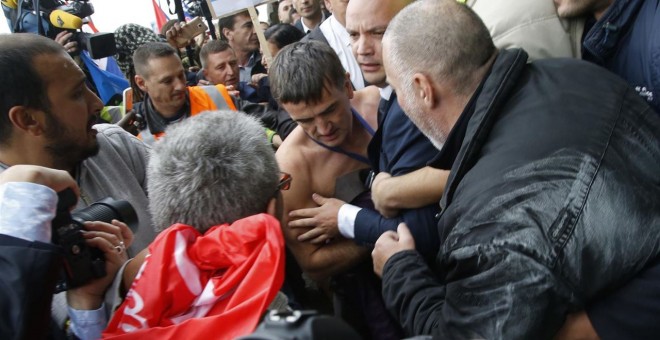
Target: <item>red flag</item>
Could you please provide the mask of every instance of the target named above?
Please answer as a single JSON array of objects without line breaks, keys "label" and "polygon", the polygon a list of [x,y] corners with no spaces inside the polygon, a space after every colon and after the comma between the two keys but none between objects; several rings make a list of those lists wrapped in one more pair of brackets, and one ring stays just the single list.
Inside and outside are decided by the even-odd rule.
[{"label": "red flag", "polygon": [[97,28],[95,26],[91,18],[92,17],[88,17],[88,19],[87,24],[94,33],[98,33],[99,32]]},{"label": "red flag", "polygon": [[104,338],[130,339],[199,339],[210,336],[214,339],[228,340],[251,333],[256,327],[262,315],[281,287],[284,277],[284,243],[279,223],[274,217],[266,214],[259,214],[236,221],[232,224],[212,227],[203,235],[190,226],[176,224],[163,231],[149,247],[149,254],[138,273],[122,305],[118,308],[103,335]]},{"label": "red flag", "polygon": [[153,3],[156,19],[156,25],[158,29],[159,33],[164,24],[168,21],[169,21],[169,19],[165,12],[164,12],[156,1],[157,0],[152,0],[152,5]]}]

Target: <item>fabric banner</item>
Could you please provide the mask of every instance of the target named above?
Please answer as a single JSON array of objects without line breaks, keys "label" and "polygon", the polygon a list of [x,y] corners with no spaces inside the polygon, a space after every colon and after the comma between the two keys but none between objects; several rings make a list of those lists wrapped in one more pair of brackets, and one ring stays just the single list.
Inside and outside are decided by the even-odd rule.
[{"label": "fabric banner", "polygon": [[262,4],[277,1],[275,0],[207,0],[209,8],[213,17],[216,18],[226,16],[246,9],[249,7],[254,6],[255,7]]},{"label": "fabric banner", "polygon": [[161,232],[149,248],[149,254],[138,273],[125,300],[117,310],[103,334],[103,338],[132,339],[202,339],[208,337],[215,339],[232,339],[253,332],[264,312],[280,289],[284,279],[284,243],[279,222],[268,214],[259,214],[237,221],[231,225],[223,225],[212,227],[203,235],[193,228],[182,224],[176,224]]},{"label": "fabric banner", "polygon": [[170,20],[169,19],[169,18],[159,5],[159,4],[156,0],[152,0],[152,3],[154,7],[154,9],[156,20],[156,24],[158,31],[157,33],[160,33],[160,31],[165,23]]},{"label": "fabric banner", "polygon": [[114,97],[123,93],[124,89],[130,87],[128,80],[123,76],[119,70],[115,60],[111,57],[107,57],[105,64],[107,69],[103,69],[92,60],[87,51],[81,51],[80,56],[90,74],[96,88],[99,96],[105,105],[108,105],[109,101]]}]

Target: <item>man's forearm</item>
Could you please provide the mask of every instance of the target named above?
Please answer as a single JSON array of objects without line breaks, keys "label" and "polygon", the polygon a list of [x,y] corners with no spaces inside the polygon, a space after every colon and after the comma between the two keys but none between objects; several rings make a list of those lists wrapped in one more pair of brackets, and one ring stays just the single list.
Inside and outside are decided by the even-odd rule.
[{"label": "man's forearm", "polygon": [[331,242],[319,248],[311,254],[305,265],[301,264],[303,270],[313,279],[318,281],[335,275],[345,271],[353,267],[358,264],[369,256],[369,250],[356,244],[350,240],[342,238]]},{"label": "man's forearm", "polygon": [[424,167],[413,172],[399,176],[386,178],[381,181],[374,183],[372,190],[372,196],[379,206],[381,206],[385,209],[412,209],[421,207],[438,202],[442,195],[449,175],[449,171],[436,169],[429,167]]},{"label": "man's forearm", "polygon": [[569,293],[556,279],[553,273],[544,265],[522,253],[510,249],[482,244],[478,247],[469,247],[456,249],[444,258],[453,265],[450,271],[442,274],[431,270],[416,251],[407,251],[396,253],[385,263],[382,276],[384,300],[388,309],[398,320],[408,335],[431,335],[435,338],[502,338],[533,339],[546,337],[559,330],[569,307]]}]

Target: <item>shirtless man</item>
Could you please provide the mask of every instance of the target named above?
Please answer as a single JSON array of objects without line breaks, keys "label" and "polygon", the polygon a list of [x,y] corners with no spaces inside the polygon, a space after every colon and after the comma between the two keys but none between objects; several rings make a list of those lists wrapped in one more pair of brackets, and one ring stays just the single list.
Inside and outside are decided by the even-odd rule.
[{"label": "shirtless man", "polygon": [[[379,293],[379,283],[369,267],[362,266],[369,258],[369,250],[348,239],[337,237],[322,243],[299,242],[298,237],[311,228],[292,228],[288,226],[289,212],[297,209],[317,207],[319,195],[325,197],[338,197],[355,204],[365,203],[370,204],[370,200],[363,200],[356,193],[365,190],[361,181],[344,181],[357,171],[368,168],[367,147],[377,127],[377,108],[380,97],[377,88],[367,88],[358,92],[353,91],[349,75],[344,70],[336,54],[329,46],[316,42],[290,44],[279,52],[269,71],[271,89],[274,97],[299,125],[278,149],[276,157],[282,171],[290,173],[293,179],[290,189],[283,193],[284,204],[283,233],[288,248],[304,272],[316,282],[331,278],[335,281],[335,314],[340,315],[368,339],[383,332],[397,336],[397,327],[385,311]],[[340,193],[353,192],[349,198]],[[344,183],[357,183],[353,187]],[[373,313],[374,309],[384,313]]]},{"label": "shirtless man", "polygon": [[[289,211],[318,205],[312,199],[313,193],[332,198],[335,193],[335,182],[337,178],[360,169],[368,168],[367,146],[377,126],[377,108],[379,97],[377,89],[371,88],[361,92],[353,92],[349,76],[343,69],[333,50],[326,45],[315,43],[296,43],[280,51],[269,71],[272,92],[284,108],[299,125],[277,151],[276,156],[282,171],[290,173],[294,179],[289,191],[284,194],[284,211],[287,216]],[[351,241],[342,238],[320,245],[297,241],[297,236],[307,230],[298,228],[294,229],[286,227],[286,216],[283,227],[287,245],[304,271],[313,279],[321,280],[348,269],[367,256],[368,252]],[[321,73],[318,65],[324,65]]]}]

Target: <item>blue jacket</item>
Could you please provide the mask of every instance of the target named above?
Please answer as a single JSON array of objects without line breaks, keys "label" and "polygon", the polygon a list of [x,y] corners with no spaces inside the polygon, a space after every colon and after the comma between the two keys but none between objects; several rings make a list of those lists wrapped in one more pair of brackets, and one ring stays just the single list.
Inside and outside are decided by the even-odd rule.
[{"label": "blue jacket", "polygon": [[[439,152],[405,114],[399,105],[396,95],[393,93],[384,110],[382,120],[377,131],[369,145],[369,159],[374,172],[387,172],[393,176],[402,175],[423,167]],[[410,227],[418,248],[428,258],[433,258],[439,246],[439,237],[437,233],[435,216],[439,211],[439,204],[432,204],[422,208],[402,210],[398,217],[390,219],[381,216],[377,211],[366,209],[360,210],[355,220],[355,240],[360,243],[373,244],[384,231],[391,230],[396,231],[399,222],[405,222]]]},{"label": "blue jacket", "polygon": [[583,41],[583,59],[591,61],[606,68],[624,78],[649,104],[660,115],[660,0],[617,0],[591,28],[585,35]]}]

